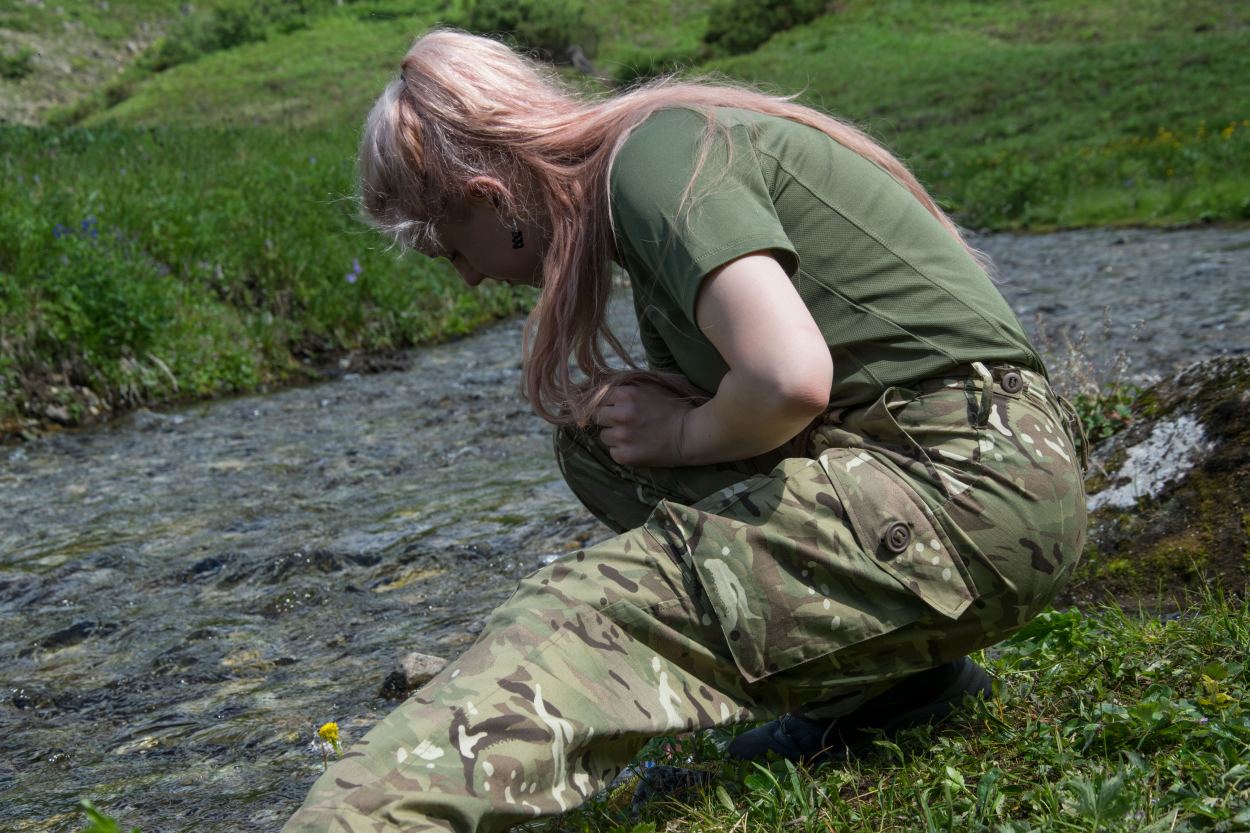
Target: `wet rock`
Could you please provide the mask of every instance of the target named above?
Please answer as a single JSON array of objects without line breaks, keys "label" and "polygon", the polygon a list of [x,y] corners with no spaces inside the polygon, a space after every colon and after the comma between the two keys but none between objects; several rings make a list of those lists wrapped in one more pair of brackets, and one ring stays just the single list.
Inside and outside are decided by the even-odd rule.
[{"label": "wet rock", "polygon": [[1095,449],[1087,482],[1090,528],[1085,560],[1067,593],[1072,602],[1112,597],[1126,605],[1169,606],[1183,603],[1184,595],[1206,587],[1240,594],[1247,589],[1250,577],[1250,357],[1225,357],[1195,364],[1143,393],[1133,409],[1141,415],[1131,427]]},{"label": "wet rock", "polygon": [[177,674],[191,667],[199,662],[198,658],[186,652],[180,648],[175,648],[157,657],[153,662],[151,668],[151,674]]},{"label": "wet rock", "polygon": [[277,618],[309,605],[322,602],[320,595],[316,589],[309,588],[278,594],[269,598],[260,608],[260,614],[266,618]]},{"label": "wet rock", "polygon": [[264,581],[269,584],[279,583],[294,575],[316,572],[323,573],[339,572],[343,566],[340,558],[334,554],[323,550],[315,550],[307,552],[298,551],[281,556],[270,564]]},{"label": "wet rock", "polygon": [[186,580],[193,580],[213,576],[220,572],[227,565],[228,557],[223,558],[214,556],[210,556],[199,560],[190,568],[186,575]]},{"label": "wet rock", "polygon": [[32,686],[18,686],[10,690],[9,702],[14,707],[22,711],[46,709],[55,705],[54,695],[38,687]]},{"label": "wet rock", "polygon": [[116,631],[119,626],[115,623],[99,623],[91,621],[78,621],[67,627],[50,634],[37,642],[38,647],[47,650],[57,650],[75,645],[92,636],[104,636]]},{"label": "wet rock", "polygon": [[389,700],[401,700],[434,677],[447,665],[447,661],[441,658],[416,652],[412,652],[405,655],[400,661],[400,667],[386,676],[379,691],[379,696]]},{"label": "wet rock", "polygon": [[49,751],[46,760],[48,764],[62,772],[68,772],[72,770],[73,766],[73,760],[69,753],[61,748]]},{"label": "wet rock", "polygon": [[130,421],[134,428],[141,431],[171,431],[187,420],[182,414],[166,414],[158,413],[145,409],[139,409],[134,412]]},{"label": "wet rock", "polygon": [[44,407],[44,415],[53,422],[63,425],[70,425],[74,424],[74,420],[69,410],[66,406],[58,404],[50,404]]}]

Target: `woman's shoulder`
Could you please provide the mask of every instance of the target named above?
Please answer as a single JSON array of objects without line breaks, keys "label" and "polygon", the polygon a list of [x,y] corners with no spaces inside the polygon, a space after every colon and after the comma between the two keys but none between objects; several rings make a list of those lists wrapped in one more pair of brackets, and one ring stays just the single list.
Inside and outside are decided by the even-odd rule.
[{"label": "woman's shoulder", "polygon": [[631,132],[622,146],[620,153],[645,151],[674,144],[687,145],[700,143],[706,139],[710,129],[713,133],[720,130],[757,125],[778,118],[769,115],[739,108],[717,107],[703,109],[688,105],[676,105],[654,111],[644,118]]},{"label": "woman's shoulder", "polygon": [[[610,185],[613,199],[640,197],[647,201],[663,194],[671,196],[685,192],[692,176],[709,158],[723,152],[727,146],[751,141],[748,133],[734,129],[748,126],[758,119],[771,117],[749,111],[720,107],[703,110],[687,106],[673,106],[653,112],[634,128],[618,150],[611,168]],[[736,149],[730,156],[737,156]]]},{"label": "woman's shoulder", "polygon": [[686,150],[703,139],[708,123],[708,114],[689,107],[671,107],[652,112],[631,130],[618,151],[613,169],[614,174],[622,167],[654,157],[657,153],[667,156],[677,151]]}]

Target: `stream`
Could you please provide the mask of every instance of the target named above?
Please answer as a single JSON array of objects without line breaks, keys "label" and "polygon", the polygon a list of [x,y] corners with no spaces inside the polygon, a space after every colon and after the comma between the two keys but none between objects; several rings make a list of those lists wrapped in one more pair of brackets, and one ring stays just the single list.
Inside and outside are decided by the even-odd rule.
[{"label": "stream", "polygon": [[[521,321],[511,319],[464,340],[411,352],[408,369],[159,412],[137,412],[101,428],[50,435],[0,452],[0,830],[62,833],[83,828],[76,802],[86,798],[142,833],[276,831],[297,806],[323,765],[312,739],[316,725],[335,719],[347,743],[360,736],[393,705],[378,695],[383,680],[410,650],[453,658],[477,636],[484,618],[522,576],[554,557],[607,535],[565,488],[551,455],[549,430],[517,396]],[[1035,236],[997,235],[974,241],[996,260],[1002,290],[1068,390],[1087,382],[1152,381],[1192,361],[1223,353],[1250,353],[1250,227],[1171,231],[1093,230]],[[628,327],[630,304],[619,297],[612,310],[620,332]]]}]

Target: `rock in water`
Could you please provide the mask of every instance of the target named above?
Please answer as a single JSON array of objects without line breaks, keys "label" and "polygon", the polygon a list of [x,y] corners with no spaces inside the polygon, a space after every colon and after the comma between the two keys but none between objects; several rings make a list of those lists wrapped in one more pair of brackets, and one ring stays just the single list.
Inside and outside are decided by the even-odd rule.
[{"label": "rock in water", "polygon": [[402,657],[399,668],[386,676],[378,695],[390,700],[401,700],[431,679],[447,665],[447,661],[441,658],[416,652],[411,652]]},{"label": "rock in water", "polygon": [[1095,448],[1087,484],[1090,524],[1086,558],[1067,593],[1068,601],[1090,601],[1111,597],[1126,605],[1170,606],[1181,602],[1186,593],[1206,587],[1244,594],[1250,580],[1250,357],[1221,357],[1193,365],[1173,377],[1143,392],[1133,407],[1138,417],[1131,427]]}]

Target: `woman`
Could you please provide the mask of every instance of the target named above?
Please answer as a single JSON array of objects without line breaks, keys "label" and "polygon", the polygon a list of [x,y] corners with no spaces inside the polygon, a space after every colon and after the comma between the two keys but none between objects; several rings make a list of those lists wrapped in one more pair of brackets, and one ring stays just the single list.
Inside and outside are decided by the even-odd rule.
[{"label": "woman", "polygon": [[[470,286],[486,277],[541,287],[525,343],[524,388],[536,412],[556,425],[556,455],[573,491],[619,536],[536,571],[492,617],[475,645],[374,729],[319,780],[287,831],[493,830],[579,805],[607,783],[651,736],[750,721],[773,721],[739,736],[729,752],[749,759],[773,751],[798,760],[854,751],[870,733],[944,715],[967,694],[985,693],[989,681],[964,655],[1006,637],[1043,608],[1065,581],[1083,545],[1084,499],[1068,413],[1050,391],[1041,361],[958,230],[896,159],[854,128],[788,101],[729,86],[659,83],[604,101],[581,101],[500,43],[438,30],[417,41],[370,115],[360,153],[363,205],[372,221],[406,247],[449,260]],[[649,369],[613,370],[602,346],[622,352],[603,324],[613,261],[630,274]]]}]

